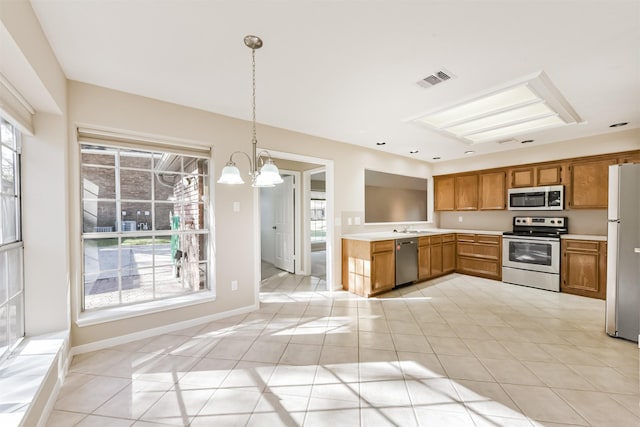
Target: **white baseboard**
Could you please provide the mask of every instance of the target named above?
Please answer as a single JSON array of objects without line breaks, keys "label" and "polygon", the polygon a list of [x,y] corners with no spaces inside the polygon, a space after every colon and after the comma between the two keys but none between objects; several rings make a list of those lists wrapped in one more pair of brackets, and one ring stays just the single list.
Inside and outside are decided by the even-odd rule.
[{"label": "white baseboard", "polygon": [[69,360],[75,355],[99,350],[123,344],[142,339],[148,338],[162,334],[169,333],[179,330],[207,323],[224,318],[241,314],[245,314],[259,309],[259,304],[242,307],[236,309],[210,315],[167,325],[107,339],[93,342],[72,347],[69,353]]}]

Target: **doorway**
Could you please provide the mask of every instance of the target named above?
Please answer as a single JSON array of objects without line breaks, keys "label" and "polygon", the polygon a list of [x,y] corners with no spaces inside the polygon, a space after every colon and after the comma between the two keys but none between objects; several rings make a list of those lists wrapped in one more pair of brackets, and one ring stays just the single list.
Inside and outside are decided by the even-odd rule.
[{"label": "doorway", "polygon": [[[281,171],[281,176],[298,173],[298,178],[294,179],[293,203],[294,207],[294,271],[296,275],[313,276],[320,278],[323,289],[332,290],[332,269],[330,261],[333,253],[333,195],[332,191],[333,181],[333,161],[288,153],[269,151]],[[275,236],[274,232],[275,210],[273,197],[269,198],[269,189],[258,192],[260,209],[256,210],[256,223],[261,228],[257,238],[262,240],[256,245],[263,252],[256,258],[262,262],[256,265],[262,280],[279,273],[286,274],[284,269],[275,267]],[[312,193],[314,199],[324,198],[320,211],[312,212]],[[319,183],[313,182],[313,192],[311,180],[322,182],[323,190],[316,192]],[[312,231],[312,214],[315,227]],[[268,248],[274,248],[271,256]]]}]

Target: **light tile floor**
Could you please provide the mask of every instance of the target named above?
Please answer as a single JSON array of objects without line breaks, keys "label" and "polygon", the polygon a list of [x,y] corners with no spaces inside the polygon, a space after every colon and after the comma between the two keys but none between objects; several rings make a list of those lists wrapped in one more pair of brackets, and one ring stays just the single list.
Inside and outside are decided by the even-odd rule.
[{"label": "light tile floor", "polygon": [[363,299],[345,292],[322,292],[325,283],[315,278],[278,274],[263,282],[260,311],[75,357],[47,425],[54,426],[346,426],[592,426],[640,426],[639,353],[637,344],[608,337],[603,331],[604,301],[510,285],[456,274],[396,290],[376,299]]}]

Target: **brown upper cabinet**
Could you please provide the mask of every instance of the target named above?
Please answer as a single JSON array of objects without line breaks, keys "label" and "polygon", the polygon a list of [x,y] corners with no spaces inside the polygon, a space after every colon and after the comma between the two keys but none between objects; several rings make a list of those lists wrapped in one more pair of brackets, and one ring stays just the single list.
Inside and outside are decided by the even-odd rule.
[{"label": "brown upper cabinet", "polygon": [[478,174],[474,174],[472,175],[461,175],[455,177],[454,193],[455,195],[455,210],[478,210]]},{"label": "brown upper cabinet", "polygon": [[479,173],[479,204],[478,208],[481,210],[501,210],[506,209],[505,180],[506,175],[505,171],[500,171],[496,172]]},{"label": "brown upper cabinet", "polygon": [[454,191],[455,180],[453,176],[434,176],[434,211],[451,211],[455,210]]},{"label": "brown upper cabinet", "polygon": [[565,209],[606,209],[608,202],[608,166],[617,163],[640,163],[640,150],[568,159],[550,162],[438,176],[434,176],[434,206],[436,211],[475,210],[499,210],[506,209],[506,188],[514,188],[553,185],[565,185]]},{"label": "brown upper cabinet", "polygon": [[552,164],[532,165],[509,169],[509,188],[530,187],[537,186],[558,185],[563,183],[563,172],[564,168],[562,163]]},{"label": "brown upper cabinet", "polygon": [[571,209],[600,209],[607,208],[608,202],[608,180],[609,166],[617,162],[615,158],[581,162],[574,162],[569,166],[570,182],[568,187],[569,193],[567,206]]}]

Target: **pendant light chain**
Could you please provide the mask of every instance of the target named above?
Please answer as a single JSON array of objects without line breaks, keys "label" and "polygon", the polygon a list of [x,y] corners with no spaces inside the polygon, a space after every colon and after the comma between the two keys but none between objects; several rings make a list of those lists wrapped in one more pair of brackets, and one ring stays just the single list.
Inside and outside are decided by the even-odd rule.
[{"label": "pendant light chain", "polygon": [[255,50],[256,49],[252,49],[252,96],[253,108],[252,113],[253,137],[252,141],[257,144],[256,129],[256,79],[255,77],[256,73]]}]

